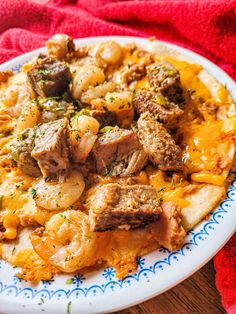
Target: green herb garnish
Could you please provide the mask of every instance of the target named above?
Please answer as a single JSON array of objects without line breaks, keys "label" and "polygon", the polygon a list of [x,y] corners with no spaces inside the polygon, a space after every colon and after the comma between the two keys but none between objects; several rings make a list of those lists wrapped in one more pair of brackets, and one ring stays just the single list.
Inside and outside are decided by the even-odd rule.
[{"label": "green herb garnish", "polygon": [[71,308],[71,306],[72,302],[70,301],[67,305],[67,314],[70,314]]},{"label": "green herb garnish", "polygon": [[72,278],[70,278],[66,280],[66,284],[69,285],[73,283],[74,279]]},{"label": "green herb garnish", "polygon": [[36,197],[37,191],[35,189],[31,188],[30,188],[29,192],[32,198],[34,199]]},{"label": "green herb garnish", "polygon": [[106,126],[99,130],[100,131],[98,132],[103,134],[111,132],[114,128],[115,127],[110,126]]},{"label": "green herb garnish", "polygon": [[166,187],[162,186],[164,187],[159,188],[157,191],[158,193],[164,191]]}]

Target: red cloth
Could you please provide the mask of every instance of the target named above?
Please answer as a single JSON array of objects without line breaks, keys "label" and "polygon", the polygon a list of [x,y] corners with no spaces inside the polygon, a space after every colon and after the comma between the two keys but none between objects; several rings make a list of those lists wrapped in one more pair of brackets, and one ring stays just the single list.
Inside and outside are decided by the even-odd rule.
[{"label": "red cloth", "polygon": [[[209,58],[236,79],[236,0],[207,0],[203,1],[193,0],[160,0],[154,1],[80,0],[50,0],[45,4],[36,3],[36,0],[0,0],[0,63],[26,52],[44,45],[45,40],[55,33],[66,33],[75,38],[100,35],[128,35],[148,37],[155,36],[159,39],[168,41],[193,50]],[[214,259],[216,271],[216,284],[222,296],[222,301],[228,313],[236,313],[236,236],[220,252]]]},{"label": "red cloth", "polygon": [[214,258],[214,262],[216,273],[216,288],[220,291],[222,298],[222,302],[225,308],[229,314],[236,314],[236,233],[225,246]]}]

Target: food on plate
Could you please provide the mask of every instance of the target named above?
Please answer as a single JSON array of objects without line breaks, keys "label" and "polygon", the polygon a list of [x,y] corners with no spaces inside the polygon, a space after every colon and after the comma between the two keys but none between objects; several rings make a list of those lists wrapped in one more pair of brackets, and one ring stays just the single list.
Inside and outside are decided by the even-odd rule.
[{"label": "food on plate", "polygon": [[147,185],[138,185],[122,186],[116,183],[104,185],[94,194],[90,201],[90,210],[89,214],[91,227],[91,231],[105,231],[118,228],[128,229],[133,228],[143,227],[157,220],[162,211],[158,193],[155,188]]},{"label": "food on plate", "polygon": [[61,119],[50,122],[41,124],[35,128],[35,132],[34,145],[31,155],[37,162],[43,177],[66,176],[69,166],[69,152],[66,133],[67,133],[67,119]]},{"label": "food on plate", "polygon": [[130,175],[134,173],[140,172],[146,163],[147,157],[139,141],[137,136],[134,131],[126,129],[122,129],[118,127],[113,127],[110,131],[100,135],[97,141],[94,146],[92,151],[95,163],[96,172],[103,175],[112,176],[126,176]]},{"label": "food on plate", "polygon": [[32,69],[27,72],[28,79],[30,84],[32,88],[38,96],[45,97],[56,96],[62,94],[67,89],[69,84],[71,80],[71,74],[68,66],[64,63],[56,60],[56,59],[48,57],[41,55],[37,60],[36,64],[32,68]]},{"label": "food on plate", "polygon": [[8,71],[0,72],[0,252],[2,259],[22,269],[17,277],[34,282],[50,279],[57,274],[96,268],[105,265],[115,267],[117,278],[123,278],[137,268],[137,258],[162,246],[171,251],[179,248],[183,243],[187,232],[206,217],[225,195],[228,174],[231,168],[235,152],[236,116],[234,103],[226,88],[217,82],[205,69],[178,53],[168,49],[162,50],[153,40],[145,47],[132,43],[121,45],[114,41],[107,41],[97,44],[78,47],[68,35],[57,34],[46,42],[47,53],[41,54],[23,66],[19,74]]},{"label": "food on plate", "polygon": [[157,93],[152,91],[140,90],[135,93],[134,101],[134,105],[135,111],[139,114],[148,112],[154,115],[155,119],[161,123],[167,128],[173,128],[178,125],[178,121],[183,114],[185,112],[180,108],[178,104],[169,101],[163,94]]},{"label": "food on plate", "polygon": [[72,210],[56,214],[47,221],[44,227],[38,228],[31,233],[31,242],[37,254],[50,263],[64,272],[72,272],[88,266],[94,265],[99,257],[99,246],[106,244],[104,234],[95,233],[90,230],[89,218],[86,214],[78,210]]},{"label": "food on plate", "polygon": [[182,95],[183,90],[182,89],[180,79],[180,74],[176,67],[171,64],[171,63],[164,61],[158,61],[160,62],[153,63],[147,67],[147,73],[150,84],[153,88],[156,91],[160,92],[165,96],[177,103],[178,103],[185,100],[184,99]]},{"label": "food on plate", "polygon": [[177,171],[182,169],[182,155],[180,147],[176,144],[174,140],[163,125],[156,120],[150,113],[146,112],[147,113],[141,114],[137,122],[138,132],[138,137],[151,163],[156,167],[161,170],[166,171]]}]

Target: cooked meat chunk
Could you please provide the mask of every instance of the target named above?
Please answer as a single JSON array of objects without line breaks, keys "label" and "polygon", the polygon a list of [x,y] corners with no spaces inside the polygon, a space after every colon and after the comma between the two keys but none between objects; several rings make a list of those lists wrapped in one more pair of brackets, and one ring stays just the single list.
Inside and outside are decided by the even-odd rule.
[{"label": "cooked meat chunk", "polygon": [[42,173],[44,177],[58,178],[66,175],[69,165],[68,155],[67,134],[67,119],[61,119],[51,122],[42,124],[36,129],[35,144],[34,148],[32,151],[31,156],[37,160]]},{"label": "cooked meat chunk", "polygon": [[178,205],[170,202],[162,202],[162,212],[158,220],[152,227],[152,232],[155,240],[162,246],[166,248],[171,251],[179,247],[183,242],[184,236],[185,238],[186,233],[181,223],[182,220],[181,209]]},{"label": "cooked meat chunk", "polygon": [[42,57],[38,59],[36,65],[27,73],[29,81],[32,87],[36,94],[42,97],[47,97],[61,95],[67,90],[72,77],[68,66],[63,62],[57,61],[56,59],[49,57]]},{"label": "cooked meat chunk", "polygon": [[[127,176],[141,171],[146,164],[147,162],[147,155],[143,149],[142,149],[135,151],[133,154],[128,157],[127,158],[125,161],[127,163],[127,167],[125,164],[125,168],[124,172],[120,171],[119,173],[122,173],[122,176]],[[115,168],[114,166],[114,170],[115,172]]]},{"label": "cooked meat chunk", "polygon": [[178,103],[183,101],[183,92],[180,81],[180,76],[179,71],[170,63],[165,61],[162,61],[154,63],[147,67],[147,73],[149,81],[151,85],[154,89],[155,91],[160,92],[165,96],[167,96],[170,100],[175,102]]},{"label": "cooked meat chunk", "polygon": [[141,171],[146,164],[147,162],[147,155],[142,149],[136,151],[123,160],[113,162],[110,171],[108,175],[111,176],[117,176],[126,177]]},{"label": "cooked meat chunk", "polygon": [[103,110],[92,110],[91,112],[91,116],[98,120],[99,124],[100,124],[100,128],[102,128],[106,126],[113,126],[117,125],[117,121],[116,114],[114,112]]},{"label": "cooked meat chunk", "polygon": [[18,167],[26,174],[33,177],[36,177],[41,175],[41,173],[36,160],[31,156],[31,152],[34,146],[35,138],[35,129],[31,129],[29,128],[22,132],[22,133],[18,138],[17,140],[11,148],[12,152],[12,156],[13,158],[16,162]]},{"label": "cooked meat chunk", "polygon": [[121,129],[117,127],[99,137],[93,149],[93,154],[95,161],[96,165],[97,173],[104,175],[115,176],[119,175],[122,176],[126,176],[141,171],[147,161],[147,157],[135,133],[131,130]]},{"label": "cooked meat chunk", "polygon": [[161,211],[160,202],[155,188],[145,185],[122,186],[115,183],[104,185],[97,190],[95,194],[91,199],[90,204],[90,210],[89,214],[90,220],[90,224],[92,231],[104,231],[119,228],[124,228],[128,229],[141,227],[157,220]]},{"label": "cooked meat chunk", "polygon": [[149,113],[145,113],[140,116],[138,123],[138,136],[143,148],[147,154],[149,159],[153,164],[155,166],[164,171],[169,171],[180,170],[182,165],[181,160],[182,155],[180,147],[174,141],[171,136],[163,126],[161,123],[157,122],[153,116]]},{"label": "cooked meat chunk", "polygon": [[179,108],[179,106],[171,102],[165,97],[159,93],[154,92],[150,91],[142,90],[136,93],[134,99],[133,103],[136,113],[140,114],[145,112],[149,112],[153,114],[158,121],[162,123],[168,128],[175,128],[178,123],[180,118],[183,114],[183,110]]}]

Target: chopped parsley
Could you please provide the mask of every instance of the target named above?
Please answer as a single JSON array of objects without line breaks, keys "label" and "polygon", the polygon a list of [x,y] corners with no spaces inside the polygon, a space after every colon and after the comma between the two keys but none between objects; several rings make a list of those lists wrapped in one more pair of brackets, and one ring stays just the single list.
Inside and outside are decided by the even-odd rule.
[{"label": "chopped parsley", "polygon": [[30,194],[33,199],[35,199],[37,192],[35,189],[31,188],[30,187],[29,192]]},{"label": "chopped parsley", "polygon": [[67,305],[67,314],[70,314],[71,310],[71,306],[72,302],[70,301]]},{"label": "chopped parsley", "polygon": [[44,299],[42,298],[40,298],[41,302],[38,303],[39,306],[43,304],[44,304]]},{"label": "chopped parsley", "polygon": [[113,128],[114,130],[114,127],[110,126],[106,126],[99,130],[99,133],[104,133],[102,134],[107,133],[108,133],[112,131]]},{"label": "chopped parsley", "polygon": [[58,112],[65,112],[67,110],[64,108],[56,108],[55,111]]},{"label": "chopped parsley", "polygon": [[174,178],[175,177],[172,177],[171,182],[171,186],[175,188],[176,188],[176,184]]},{"label": "chopped parsley", "polygon": [[50,70],[48,69],[41,69],[36,72],[39,74],[46,75],[50,73]]},{"label": "chopped parsley", "polygon": [[159,188],[157,191],[158,193],[164,191],[166,187],[162,186],[164,187]]},{"label": "chopped parsley", "polygon": [[73,283],[74,279],[75,278],[70,278],[66,280],[66,284],[69,285]]},{"label": "chopped parsley", "polygon": [[58,202],[58,200],[56,200],[55,204],[56,202],[56,207],[59,208],[60,206]]},{"label": "chopped parsley", "polygon": [[24,185],[24,184],[25,183],[21,182],[19,183],[18,183],[14,186],[16,186],[16,189],[18,189]]},{"label": "chopped parsley", "polygon": [[42,79],[38,82],[41,84],[45,84],[49,81],[48,80]]}]

